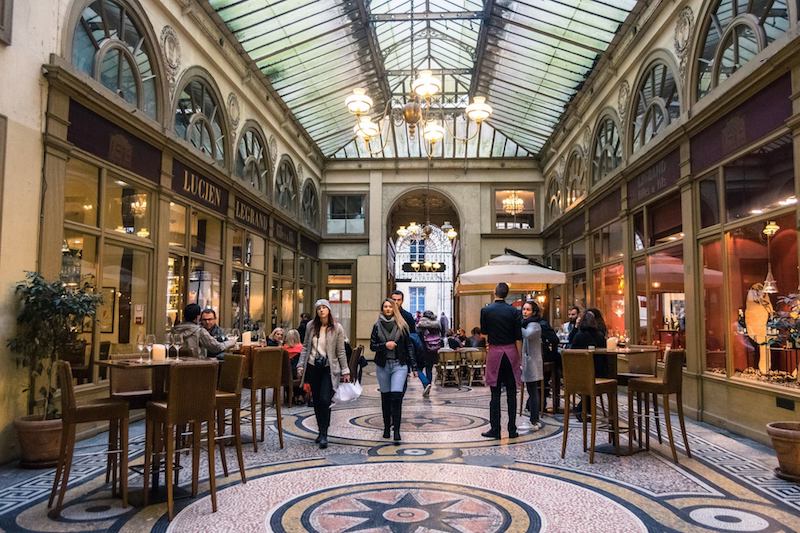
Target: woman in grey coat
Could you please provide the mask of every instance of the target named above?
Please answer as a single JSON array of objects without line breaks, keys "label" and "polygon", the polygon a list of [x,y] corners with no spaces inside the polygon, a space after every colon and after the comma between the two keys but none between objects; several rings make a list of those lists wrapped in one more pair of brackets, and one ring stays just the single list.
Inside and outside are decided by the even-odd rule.
[{"label": "woman in grey coat", "polygon": [[315,414],[319,430],[319,434],[316,440],[321,450],[327,448],[328,442],[327,436],[330,423],[330,411],[331,401],[340,382],[350,382],[348,363],[345,350],[345,335],[341,324],[335,321],[331,311],[331,303],[325,299],[319,299],[315,304],[315,315],[313,321],[308,324],[304,345],[299,357],[297,372],[311,386],[314,404]]},{"label": "woman in grey coat", "polygon": [[540,383],[543,379],[542,334],[542,329],[539,320],[541,319],[539,305],[533,301],[528,301],[523,305],[521,322],[523,343],[522,348],[522,380],[525,384],[528,394],[528,404],[530,415],[531,431],[535,432],[541,429],[542,425],[539,418],[540,414],[540,398],[539,389]]}]

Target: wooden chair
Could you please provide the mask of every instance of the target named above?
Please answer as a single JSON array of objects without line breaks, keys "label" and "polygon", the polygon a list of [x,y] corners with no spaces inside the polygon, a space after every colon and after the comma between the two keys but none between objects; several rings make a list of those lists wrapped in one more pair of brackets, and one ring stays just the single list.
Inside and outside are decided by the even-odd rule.
[{"label": "wooden chair", "polygon": [[[84,339],[77,339],[66,346],[62,352],[62,360],[69,362],[74,378],[78,384],[90,382],[93,378],[92,374],[94,361],[93,351],[91,345]],[[89,352],[87,357],[87,347]]]},{"label": "wooden chair", "polygon": [[242,482],[246,484],[246,477],[243,456],[241,436],[241,394],[243,383],[245,360],[243,355],[226,354],[222,364],[219,382],[216,393],[217,432],[224,475],[228,477],[225,442],[229,438],[226,434],[226,427],[227,411],[231,410],[231,422],[238,463]]},{"label": "wooden chair", "polygon": [[[663,399],[664,415],[668,438],[674,462],[678,462],[677,452],[674,442],[669,406],[669,395],[675,394],[679,422],[687,457],[691,458],[691,454],[685,427],[682,399],[682,375],[685,350],[668,350],[665,354],[665,369],[662,377],[647,377],[630,379],[628,383],[629,433],[629,448],[633,448],[630,439],[633,435],[633,398],[635,394],[640,393],[658,395],[662,395]],[[645,435],[646,449],[649,449],[649,403],[645,401]],[[636,417],[640,424],[642,415],[640,410]],[[639,446],[643,443],[640,437]]]},{"label": "wooden chair", "polygon": [[261,431],[260,440],[264,442],[265,436],[266,389],[273,389],[273,400],[276,410],[280,448],[284,448],[281,407],[281,390],[284,384],[283,373],[284,357],[284,350],[279,347],[263,347],[253,349],[251,356],[251,375],[244,380],[244,387],[250,389],[250,414],[254,451],[257,451],[256,432],[256,417],[257,391],[261,390]]},{"label": "wooden chair", "polygon": [[441,381],[441,386],[444,386],[448,383],[456,384],[459,388],[461,387],[460,366],[459,354],[454,350],[442,347],[439,351],[439,361],[437,364],[437,372]]},{"label": "wooden chair", "polygon": [[[217,511],[215,467],[215,415],[217,364],[213,361],[187,361],[174,364],[169,368],[169,388],[166,402],[148,402],[146,410],[146,435],[143,478],[144,506],[148,506],[150,477],[154,452],[160,458],[161,445],[165,443],[165,481],[167,488],[168,514],[170,521],[174,515],[173,479],[174,467],[173,460],[176,455],[175,443],[178,439],[174,436],[176,428],[180,431],[185,425],[192,424],[192,496],[196,496],[198,491],[202,423],[206,423],[207,431],[208,462],[211,499],[213,512]],[[162,424],[164,438],[160,438]]]},{"label": "wooden chair", "polygon": [[[112,398],[125,401],[129,404],[129,409],[144,409],[147,403],[152,397],[153,392],[152,381],[152,370],[147,368],[133,369],[128,368],[124,369],[119,369],[112,367],[110,370],[110,393]],[[108,360],[122,360],[131,358],[131,354],[108,354]]]},{"label": "wooden chair", "polygon": [[58,490],[58,499],[56,505],[51,514],[56,517],[60,515],[69,479],[76,439],[77,424],[89,422],[109,421],[109,447],[107,451],[108,459],[114,458],[114,490],[116,489],[117,479],[116,457],[119,456],[119,482],[123,503],[123,507],[127,507],[128,436],[128,427],[129,421],[128,406],[126,402],[109,398],[94,400],[78,406],[75,400],[72,371],[68,361],[58,361],[56,369],[60,383],[61,395],[62,429],[59,458],[49,500],[48,507],[52,507]]},{"label": "wooden chair", "polygon": [[[619,441],[617,429],[618,424],[617,383],[615,379],[601,378],[595,378],[594,356],[592,351],[584,350],[565,350],[562,352],[565,399],[574,394],[590,397],[591,419],[591,438],[589,452],[590,465],[594,460],[595,444],[598,418],[596,404],[596,398],[604,394],[609,395],[609,417],[600,428],[610,428],[614,433],[613,437],[616,450],[619,456]],[[564,421],[561,458],[565,457],[569,427],[570,407],[569,402],[565,400]],[[587,405],[584,401],[582,406],[583,422],[583,447],[586,452],[587,428],[586,414]]]},{"label": "wooden chair", "polygon": [[[657,367],[659,351],[659,347],[652,345],[630,345],[631,352],[626,354],[628,362],[628,372],[618,372],[617,377],[618,385],[626,387],[631,379],[657,376]],[[659,443],[662,443],[661,429],[658,417],[658,399],[656,395],[647,394],[643,401],[650,402],[652,399],[652,404],[656,418],[656,426]],[[636,393],[636,401],[639,413],[642,409],[642,403],[643,397],[642,393]],[[638,437],[641,441],[642,437],[640,424],[639,429]]]},{"label": "wooden chair", "polygon": [[348,362],[348,366],[350,373],[351,378],[350,379],[354,382],[358,380],[358,371],[359,367],[358,363],[364,349],[363,345],[360,345],[353,349],[350,357]]},{"label": "wooden chair", "polygon": [[485,386],[485,375],[487,354],[485,349],[477,348],[468,348],[463,351],[465,357],[463,365],[467,372],[468,378],[468,384],[471,388],[474,382],[480,382],[481,385]]}]

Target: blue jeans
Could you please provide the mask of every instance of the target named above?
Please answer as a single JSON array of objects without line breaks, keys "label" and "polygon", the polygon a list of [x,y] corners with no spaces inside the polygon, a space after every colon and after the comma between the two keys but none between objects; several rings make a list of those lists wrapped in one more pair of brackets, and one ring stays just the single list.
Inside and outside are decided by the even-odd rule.
[{"label": "blue jeans", "polygon": [[433,382],[432,377],[432,368],[433,364],[428,366],[421,366],[418,371],[418,377],[424,387],[425,387]]},{"label": "blue jeans", "polygon": [[396,360],[387,360],[384,367],[376,366],[377,377],[381,393],[398,392],[404,392],[408,374],[408,366]]}]

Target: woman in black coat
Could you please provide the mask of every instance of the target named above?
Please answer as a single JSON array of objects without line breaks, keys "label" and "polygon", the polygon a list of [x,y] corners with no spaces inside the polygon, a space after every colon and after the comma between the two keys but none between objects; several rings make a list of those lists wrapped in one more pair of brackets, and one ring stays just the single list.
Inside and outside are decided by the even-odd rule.
[{"label": "woman in black coat", "polygon": [[[578,329],[569,348],[573,349],[606,348],[606,338],[602,331],[600,331],[595,313],[590,310],[586,310],[580,318]],[[608,375],[609,371],[608,356],[604,355],[594,355],[595,377],[613,377]],[[576,416],[580,422],[582,418],[582,401],[589,401],[589,397],[584,397],[576,408]]]}]

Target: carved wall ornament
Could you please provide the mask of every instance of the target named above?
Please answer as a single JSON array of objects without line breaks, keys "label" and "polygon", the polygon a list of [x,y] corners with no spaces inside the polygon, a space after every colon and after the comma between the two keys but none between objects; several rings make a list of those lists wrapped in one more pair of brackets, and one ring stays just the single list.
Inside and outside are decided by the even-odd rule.
[{"label": "carved wall ornament", "polygon": [[620,85],[618,95],[618,103],[617,101],[618,109],[617,109],[620,119],[624,119],[626,115],[627,108],[630,94],[630,86],[627,80],[623,80]]},{"label": "carved wall ornament", "polygon": [[174,28],[169,25],[165,25],[162,30],[160,39],[164,63],[166,67],[166,72],[170,89],[170,94],[173,95],[175,90],[175,86],[180,68],[181,60],[181,51],[178,36]]},{"label": "carved wall ornament", "polygon": [[232,130],[235,133],[238,127],[240,120],[240,112],[241,114],[240,106],[238,98],[235,93],[231,92],[228,96],[227,101],[228,110],[230,117],[231,122]]},{"label": "carved wall ornament", "polygon": [[302,163],[298,163],[297,167],[297,171],[298,183],[303,183],[304,179],[304,168]]},{"label": "carved wall ornament", "polygon": [[674,37],[674,46],[676,54],[679,59],[679,69],[681,80],[685,80],[687,62],[689,47],[693,29],[694,15],[692,8],[686,5],[681,11],[676,22]]},{"label": "carved wall ornament", "polygon": [[563,177],[566,164],[566,161],[564,156],[562,155],[559,159],[556,165],[556,176],[559,178]]},{"label": "carved wall ornament", "polygon": [[583,149],[584,153],[588,153],[590,149],[591,135],[591,131],[588,125],[584,129],[582,139]]}]

